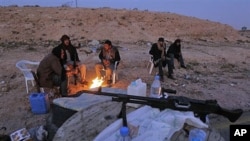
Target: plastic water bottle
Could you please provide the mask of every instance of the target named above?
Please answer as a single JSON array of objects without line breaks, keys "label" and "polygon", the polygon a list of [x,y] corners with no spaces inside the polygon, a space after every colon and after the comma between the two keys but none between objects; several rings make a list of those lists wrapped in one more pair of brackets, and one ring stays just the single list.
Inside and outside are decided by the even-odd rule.
[{"label": "plastic water bottle", "polygon": [[125,126],[124,126],[120,128],[120,133],[121,137],[122,137],[120,141],[131,141],[129,134],[129,128]]},{"label": "plastic water bottle", "polygon": [[205,141],[206,139],[206,132],[201,129],[195,128],[191,130],[190,129],[189,136],[189,141]]},{"label": "plastic water bottle", "polygon": [[158,75],[156,75],[152,84],[151,85],[150,93],[150,97],[154,97],[159,98],[161,97],[161,87],[160,76]]}]

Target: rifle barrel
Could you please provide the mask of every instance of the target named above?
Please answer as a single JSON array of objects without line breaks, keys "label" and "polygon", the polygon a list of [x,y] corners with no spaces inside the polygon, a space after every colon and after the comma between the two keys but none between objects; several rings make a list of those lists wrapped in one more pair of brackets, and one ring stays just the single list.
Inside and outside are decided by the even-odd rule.
[{"label": "rifle barrel", "polygon": [[189,98],[182,96],[169,96],[166,98],[159,98],[147,97],[131,95],[121,94],[111,93],[107,92],[103,92],[101,91],[101,87],[99,87],[98,91],[94,91],[84,90],[80,92],[94,94],[99,95],[108,96],[112,96],[112,101],[122,102],[126,104],[127,103],[133,103],[147,105],[163,110],[167,108],[175,110],[184,111],[193,111],[195,115],[197,115],[201,120],[205,122],[205,116],[211,113],[221,115],[229,119],[229,121],[234,122],[242,115],[243,111],[242,109],[238,109],[232,110],[224,109],[219,106],[216,100],[198,100]]}]

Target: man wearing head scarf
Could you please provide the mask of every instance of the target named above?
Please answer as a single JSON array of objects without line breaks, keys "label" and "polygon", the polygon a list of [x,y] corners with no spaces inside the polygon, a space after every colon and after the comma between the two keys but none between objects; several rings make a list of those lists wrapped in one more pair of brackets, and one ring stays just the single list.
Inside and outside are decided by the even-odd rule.
[{"label": "man wearing head scarf", "polygon": [[171,66],[174,70],[175,67],[174,66],[174,58],[176,58],[180,64],[181,67],[186,69],[186,67],[184,63],[184,61],[181,50],[181,41],[180,39],[176,39],[174,43],[170,45],[167,52],[167,56],[169,57],[171,61],[170,60]]},{"label": "man wearing head scarf", "polygon": [[158,40],[158,42],[153,44],[149,52],[149,54],[153,55],[154,66],[159,68],[159,72],[160,80],[163,81],[164,81],[163,68],[164,67],[168,64],[168,77],[172,79],[174,79],[172,75],[173,73],[173,71],[168,62],[170,61],[166,58],[166,45],[164,41],[164,38],[160,37]]},{"label": "man wearing head scarf", "polygon": [[102,69],[105,69],[106,73],[106,80],[108,85],[112,83],[111,77],[114,69],[115,67],[115,63],[116,61],[120,61],[120,56],[119,52],[117,48],[113,46],[110,40],[106,40],[104,43],[103,48],[102,48],[100,53],[99,54],[99,58],[101,61],[101,62],[96,64],[95,67],[96,73],[98,78],[100,79],[101,77],[101,73]]},{"label": "man wearing head scarf", "polygon": [[63,35],[61,38],[61,43],[58,47],[62,49],[63,49],[65,55],[64,56],[62,60],[62,64],[63,64],[65,69],[68,68],[73,68],[79,70],[80,78],[80,83],[85,84],[87,84],[87,81],[85,80],[86,72],[86,66],[80,62],[76,48],[71,44],[70,37],[67,35]]},{"label": "man wearing head scarf", "polygon": [[55,48],[53,48],[52,52],[43,58],[39,65],[37,70],[38,82],[40,87],[51,88],[56,87],[60,87],[60,89],[62,96],[67,95],[67,90],[66,86],[64,86],[66,83],[65,77],[63,77],[63,70],[62,66],[61,61],[64,55],[64,53],[62,49],[57,47]]}]

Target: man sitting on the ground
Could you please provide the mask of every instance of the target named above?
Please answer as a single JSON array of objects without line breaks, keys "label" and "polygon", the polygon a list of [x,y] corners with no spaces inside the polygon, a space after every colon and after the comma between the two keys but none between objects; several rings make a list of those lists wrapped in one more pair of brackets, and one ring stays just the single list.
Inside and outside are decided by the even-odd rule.
[{"label": "man sitting on the ground", "polygon": [[110,40],[106,40],[104,43],[104,45],[99,54],[99,58],[101,61],[101,62],[96,64],[95,66],[95,70],[98,78],[100,79],[101,77],[101,72],[104,68],[106,72],[106,78],[107,84],[111,84],[112,82],[112,74],[115,67],[115,63],[116,61],[120,61],[120,55],[118,49],[116,47],[112,46],[112,44]]},{"label": "man sitting on the ground", "polygon": [[153,55],[154,66],[159,68],[159,74],[161,81],[164,81],[163,68],[164,67],[165,67],[167,63],[168,65],[168,78],[173,79],[175,78],[172,76],[173,72],[173,70],[170,66],[169,64],[169,60],[166,57],[166,46],[164,40],[164,38],[159,38],[157,43],[154,43],[151,48],[149,52],[149,54]]}]

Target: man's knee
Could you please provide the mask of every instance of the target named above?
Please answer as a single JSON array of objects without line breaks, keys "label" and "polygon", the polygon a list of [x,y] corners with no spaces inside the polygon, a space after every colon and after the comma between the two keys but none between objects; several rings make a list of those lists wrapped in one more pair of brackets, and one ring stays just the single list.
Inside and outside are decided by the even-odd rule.
[{"label": "man's knee", "polygon": [[61,82],[61,76],[57,75],[53,75],[53,78],[52,79],[55,86],[60,86]]},{"label": "man's knee", "polygon": [[110,68],[106,68],[106,72],[109,74],[113,73],[112,72],[112,69]]},{"label": "man's knee", "polygon": [[82,69],[85,70],[86,70],[86,65],[84,64],[82,64],[78,67],[82,70]]},{"label": "man's knee", "polygon": [[97,70],[101,70],[103,67],[103,65],[101,64],[95,64],[95,69]]},{"label": "man's knee", "polygon": [[108,78],[112,75],[112,69],[110,68],[106,68],[106,74]]},{"label": "man's knee", "polygon": [[79,66],[79,69],[81,74],[85,74],[86,72],[86,65],[83,64]]}]

